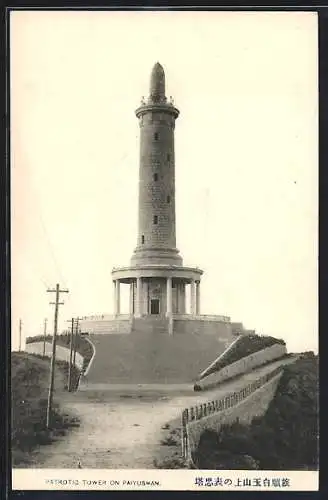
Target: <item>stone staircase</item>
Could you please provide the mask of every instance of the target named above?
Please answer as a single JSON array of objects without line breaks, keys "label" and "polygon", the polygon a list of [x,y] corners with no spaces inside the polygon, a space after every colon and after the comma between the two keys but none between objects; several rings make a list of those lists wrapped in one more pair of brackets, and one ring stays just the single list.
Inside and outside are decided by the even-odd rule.
[{"label": "stone staircase", "polygon": [[158,318],[156,322],[143,320],[142,325],[137,321],[132,333],[122,335],[113,333],[109,334],[92,335],[88,336],[95,348],[95,356],[86,377],[85,382],[90,386],[94,384],[191,384],[203,370],[225,350],[227,342],[216,335],[209,335],[176,333],[172,335],[167,334],[167,320]]}]

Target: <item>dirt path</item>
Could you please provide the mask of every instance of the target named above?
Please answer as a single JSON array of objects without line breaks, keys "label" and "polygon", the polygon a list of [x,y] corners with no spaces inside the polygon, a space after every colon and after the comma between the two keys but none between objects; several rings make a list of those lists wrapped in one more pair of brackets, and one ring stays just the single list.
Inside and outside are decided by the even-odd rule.
[{"label": "dirt path", "polygon": [[[76,468],[80,460],[83,468],[154,468],[153,461],[161,444],[161,440],[166,433],[162,427],[169,422],[176,421],[178,426],[182,409],[196,401],[195,397],[173,398],[169,400],[163,400],[143,401],[139,399],[128,400],[90,401],[72,400],[67,403],[67,409],[81,418],[81,425],[71,431],[64,437],[50,445],[43,446],[33,454],[32,461],[29,467],[46,468]],[[208,393],[203,400],[208,400]]]},{"label": "dirt path", "polygon": [[161,428],[166,422],[179,416],[180,407],[160,401],[148,402],[135,401],[131,402],[77,402],[72,401],[68,409],[81,417],[81,426],[73,430],[65,437],[48,446],[44,446],[34,454],[32,467],[63,468],[76,468],[80,460],[83,468],[153,468],[154,449],[160,445],[161,435]]},{"label": "dirt path", "polygon": [[166,424],[173,421],[178,425],[182,409],[189,406],[214,399],[218,399],[227,393],[239,390],[246,383],[258,377],[260,372],[268,368],[261,368],[257,373],[253,372],[227,383],[212,391],[179,397],[175,396],[165,399],[158,396],[150,400],[140,398],[122,399],[116,396],[111,398],[93,401],[87,399],[87,394],[79,393],[75,395],[68,395],[63,401],[71,413],[75,413],[81,420],[81,425],[71,431],[65,436],[49,446],[43,446],[33,454],[33,461],[30,467],[47,468],[76,468],[80,460],[82,468],[154,468],[154,458],[158,453],[161,440],[167,432],[161,428]]}]

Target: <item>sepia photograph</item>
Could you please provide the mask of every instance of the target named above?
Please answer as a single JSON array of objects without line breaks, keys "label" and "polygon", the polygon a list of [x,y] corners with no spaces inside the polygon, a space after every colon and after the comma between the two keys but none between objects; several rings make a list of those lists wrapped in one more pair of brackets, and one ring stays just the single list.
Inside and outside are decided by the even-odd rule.
[{"label": "sepia photograph", "polygon": [[14,489],[207,489],[317,490],[319,461],[318,298],[318,18],[315,12],[24,10],[10,11],[11,331],[11,451]]}]

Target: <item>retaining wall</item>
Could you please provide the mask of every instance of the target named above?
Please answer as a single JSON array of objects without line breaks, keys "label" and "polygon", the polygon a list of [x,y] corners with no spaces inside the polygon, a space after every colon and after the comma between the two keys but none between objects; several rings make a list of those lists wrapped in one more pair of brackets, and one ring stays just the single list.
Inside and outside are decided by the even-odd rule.
[{"label": "retaining wall", "polygon": [[[43,355],[43,342],[27,343],[25,348],[25,352],[33,354]],[[69,364],[70,353],[69,349],[59,345],[56,345],[56,355],[57,359],[68,362]],[[76,351],[75,360],[75,364],[78,369],[82,371],[84,359],[82,355],[77,352]],[[45,346],[45,357],[52,357],[52,344],[46,341]]]},{"label": "retaining wall", "polygon": [[[207,389],[213,387],[226,380],[250,371],[255,368],[275,359],[277,359],[287,354],[286,345],[276,344],[251,354],[225,367],[218,371],[202,378],[201,380],[197,381],[197,385],[202,389]],[[224,356],[225,352],[220,356],[220,358]]]},{"label": "retaining wall", "polygon": [[127,334],[131,333],[132,325],[132,321],[130,318],[118,319],[100,319],[82,320],[80,322],[80,327],[83,332],[87,332],[91,334]]},{"label": "retaining wall", "polygon": [[204,430],[209,430],[219,431],[222,425],[232,423],[238,420],[242,423],[246,424],[250,424],[254,418],[262,416],[266,413],[267,409],[275,394],[278,384],[283,372],[283,367],[279,366],[254,382],[247,384],[240,391],[230,394],[222,399],[209,402],[185,409],[182,414],[182,453],[185,459],[192,460],[193,454],[199,443],[200,437]]},{"label": "retaining wall", "polygon": [[180,334],[184,333],[189,335],[194,334],[200,334],[217,336],[221,338],[232,339],[232,332],[231,323],[225,321],[206,319],[189,318],[179,319],[173,319],[173,333],[177,332]]}]

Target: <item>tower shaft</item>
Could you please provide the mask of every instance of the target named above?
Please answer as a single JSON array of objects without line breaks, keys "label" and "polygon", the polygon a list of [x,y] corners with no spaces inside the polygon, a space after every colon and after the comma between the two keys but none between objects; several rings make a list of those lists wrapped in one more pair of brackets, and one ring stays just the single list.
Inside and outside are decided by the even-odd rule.
[{"label": "tower shaft", "polygon": [[182,265],[182,260],[176,247],[175,189],[175,168],[174,137],[175,121],[179,114],[178,109],[174,107],[172,103],[168,103],[165,94],[165,75],[162,67],[157,63],[153,69],[151,77],[149,98],[136,111],[140,127],[140,150],[139,183],[138,228],[137,246],[131,260],[132,265],[141,265],[145,263]]}]

